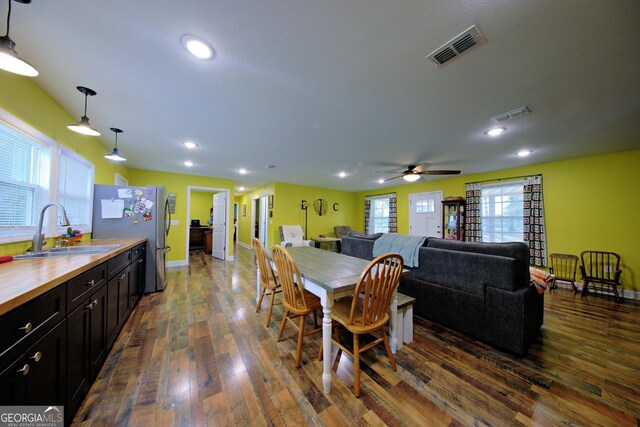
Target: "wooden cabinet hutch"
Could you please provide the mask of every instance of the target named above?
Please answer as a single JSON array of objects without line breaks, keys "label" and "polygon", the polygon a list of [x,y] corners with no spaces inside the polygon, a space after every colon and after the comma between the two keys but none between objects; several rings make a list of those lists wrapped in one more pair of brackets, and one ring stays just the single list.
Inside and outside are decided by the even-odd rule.
[{"label": "wooden cabinet hutch", "polygon": [[443,220],[442,227],[444,240],[445,239],[459,240],[464,241],[465,211],[465,200],[461,197],[447,197],[442,201],[443,207],[442,214],[443,212]]}]

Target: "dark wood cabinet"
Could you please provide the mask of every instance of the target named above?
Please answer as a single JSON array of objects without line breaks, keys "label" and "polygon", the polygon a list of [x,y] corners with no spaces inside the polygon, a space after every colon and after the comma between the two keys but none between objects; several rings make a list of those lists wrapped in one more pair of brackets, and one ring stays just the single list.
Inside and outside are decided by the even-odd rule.
[{"label": "dark wood cabinet", "polygon": [[189,242],[189,249],[204,249],[205,245],[205,232],[212,229],[208,227],[190,227]]},{"label": "dark wood cabinet", "polygon": [[107,288],[104,284],[100,289],[85,300],[68,316],[67,341],[68,350],[67,359],[67,399],[66,412],[71,417],[81,404],[92,382],[97,376],[102,365],[106,359],[108,353],[106,324],[107,320]]},{"label": "dark wood cabinet", "polygon": [[107,327],[108,347],[111,347],[116,338],[130,311],[129,302],[129,288],[131,272],[131,266],[127,266],[112,278],[107,285]]},{"label": "dark wood cabinet", "polygon": [[212,252],[212,229],[208,229],[204,231],[204,250],[205,254],[211,254]]},{"label": "dark wood cabinet", "polygon": [[0,405],[60,405],[65,407],[66,424],[70,423],[102,367],[111,348],[131,312],[144,292],[146,269],[146,242],[108,260],[70,279],[65,283],[1,316],[0,317]]},{"label": "dark wood cabinet", "polygon": [[443,224],[442,226],[444,239],[464,240],[465,218],[465,200],[461,197],[447,197],[442,201],[443,207]]},{"label": "dark wood cabinet", "polygon": [[66,320],[63,320],[43,337],[25,351],[12,363],[0,372],[0,404],[5,405],[65,405],[65,396],[67,375],[66,368],[67,335]]}]

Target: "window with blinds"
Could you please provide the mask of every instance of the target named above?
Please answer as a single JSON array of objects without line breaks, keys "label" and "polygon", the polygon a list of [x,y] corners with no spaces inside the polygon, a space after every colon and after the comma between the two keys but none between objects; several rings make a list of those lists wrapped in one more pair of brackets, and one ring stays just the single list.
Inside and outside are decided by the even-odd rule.
[{"label": "window with blinds", "polygon": [[[0,243],[30,240],[34,235],[42,208],[53,200],[65,206],[72,228],[90,232],[94,168],[92,164],[6,112],[0,109]],[[52,208],[47,210],[47,214],[43,223],[43,231],[46,237],[62,234],[64,227],[56,227],[60,222],[54,213],[57,211]]]},{"label": "window with blinds", "polygon": [[[60,152],[59,164],[57,202],[64,206],[69,220],[74,229],[78,229],[83,232],[90,232],[91,226],[93,177],[94,173],[93,165],[85,160],[79,157],[69,150],[62,148]],[[61,233],[64,229],[59,227],[57,233]]]},{"label": "window with blinds", "polygon": [[51,156],[52,150],[51,145],[34,139],[14,128],[0,121],[0,238],[10,236],[28,239],[32,237],[39,218],[40,210],[50,199]]},{"label": "window with blinds", "polygon": [[522,181],[518,181],[504,184],[483,185],[481,192],[480,209],[482,229],[482,241],[487,242],[523,242],[523,230],[524,226],[523,211],[524,202],[523,191],[524,186]]}]

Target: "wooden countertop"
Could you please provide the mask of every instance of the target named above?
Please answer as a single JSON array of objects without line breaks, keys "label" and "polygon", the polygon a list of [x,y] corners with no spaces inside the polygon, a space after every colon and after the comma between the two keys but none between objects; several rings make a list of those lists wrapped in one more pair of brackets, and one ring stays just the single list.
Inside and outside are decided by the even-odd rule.
[{"label": "wooden countertop", "polygon": [[25,259],[20,259],[0,264],[0,315],[1,315],[62,284],[72,278],[147,240],[146,238],[119,238],[115,239],[94,239],[79,244],[83,246],[117,244],[123,244],[123,246],[103,254],[89,255],[79,255],[47,258]]}]

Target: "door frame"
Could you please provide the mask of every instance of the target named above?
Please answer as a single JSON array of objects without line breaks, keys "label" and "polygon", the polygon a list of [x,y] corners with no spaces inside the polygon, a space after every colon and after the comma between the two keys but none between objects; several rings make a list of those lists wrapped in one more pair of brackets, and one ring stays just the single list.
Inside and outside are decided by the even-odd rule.
[{"label": "door frame", "polygon": [[[423,194],[433,194],[439,197],[435,208],[437,214],[439,211],[439,215],[435,215],[437,216],[436,220],[439,221],[438,224],[441,224],[442,220],[442,210],[443,190],[435,190],[433,191],[425,191],[417,193],[412,193],[408,195],[407,203],[408,209],[408,229],[409,235],[411,232],[412,220],[412,213],[411,202],[412,196],[415,196]],[[441,229],[440,237],[442,237],[443,230]]]},{"label": "door frame", "polygon": [[[189,266],[189,237],[190,221],[189,223],[190,214],[191,192],[195,190],[201,192],[219,193],[223,192],[225,193],[227,208],[227,218],[229,215],[229,207],[231,203],[230,198],[230,190],[225,188],[206,187],[196,186],[187,186],[186,216],[185,219],[185,264]],[[228,237],[229,239],[229,223],[225,228],[225,239],[227,243],[227,249],[225,252],[225,260],[229,260],[233,258],[228,256],[229,246]]]}]

